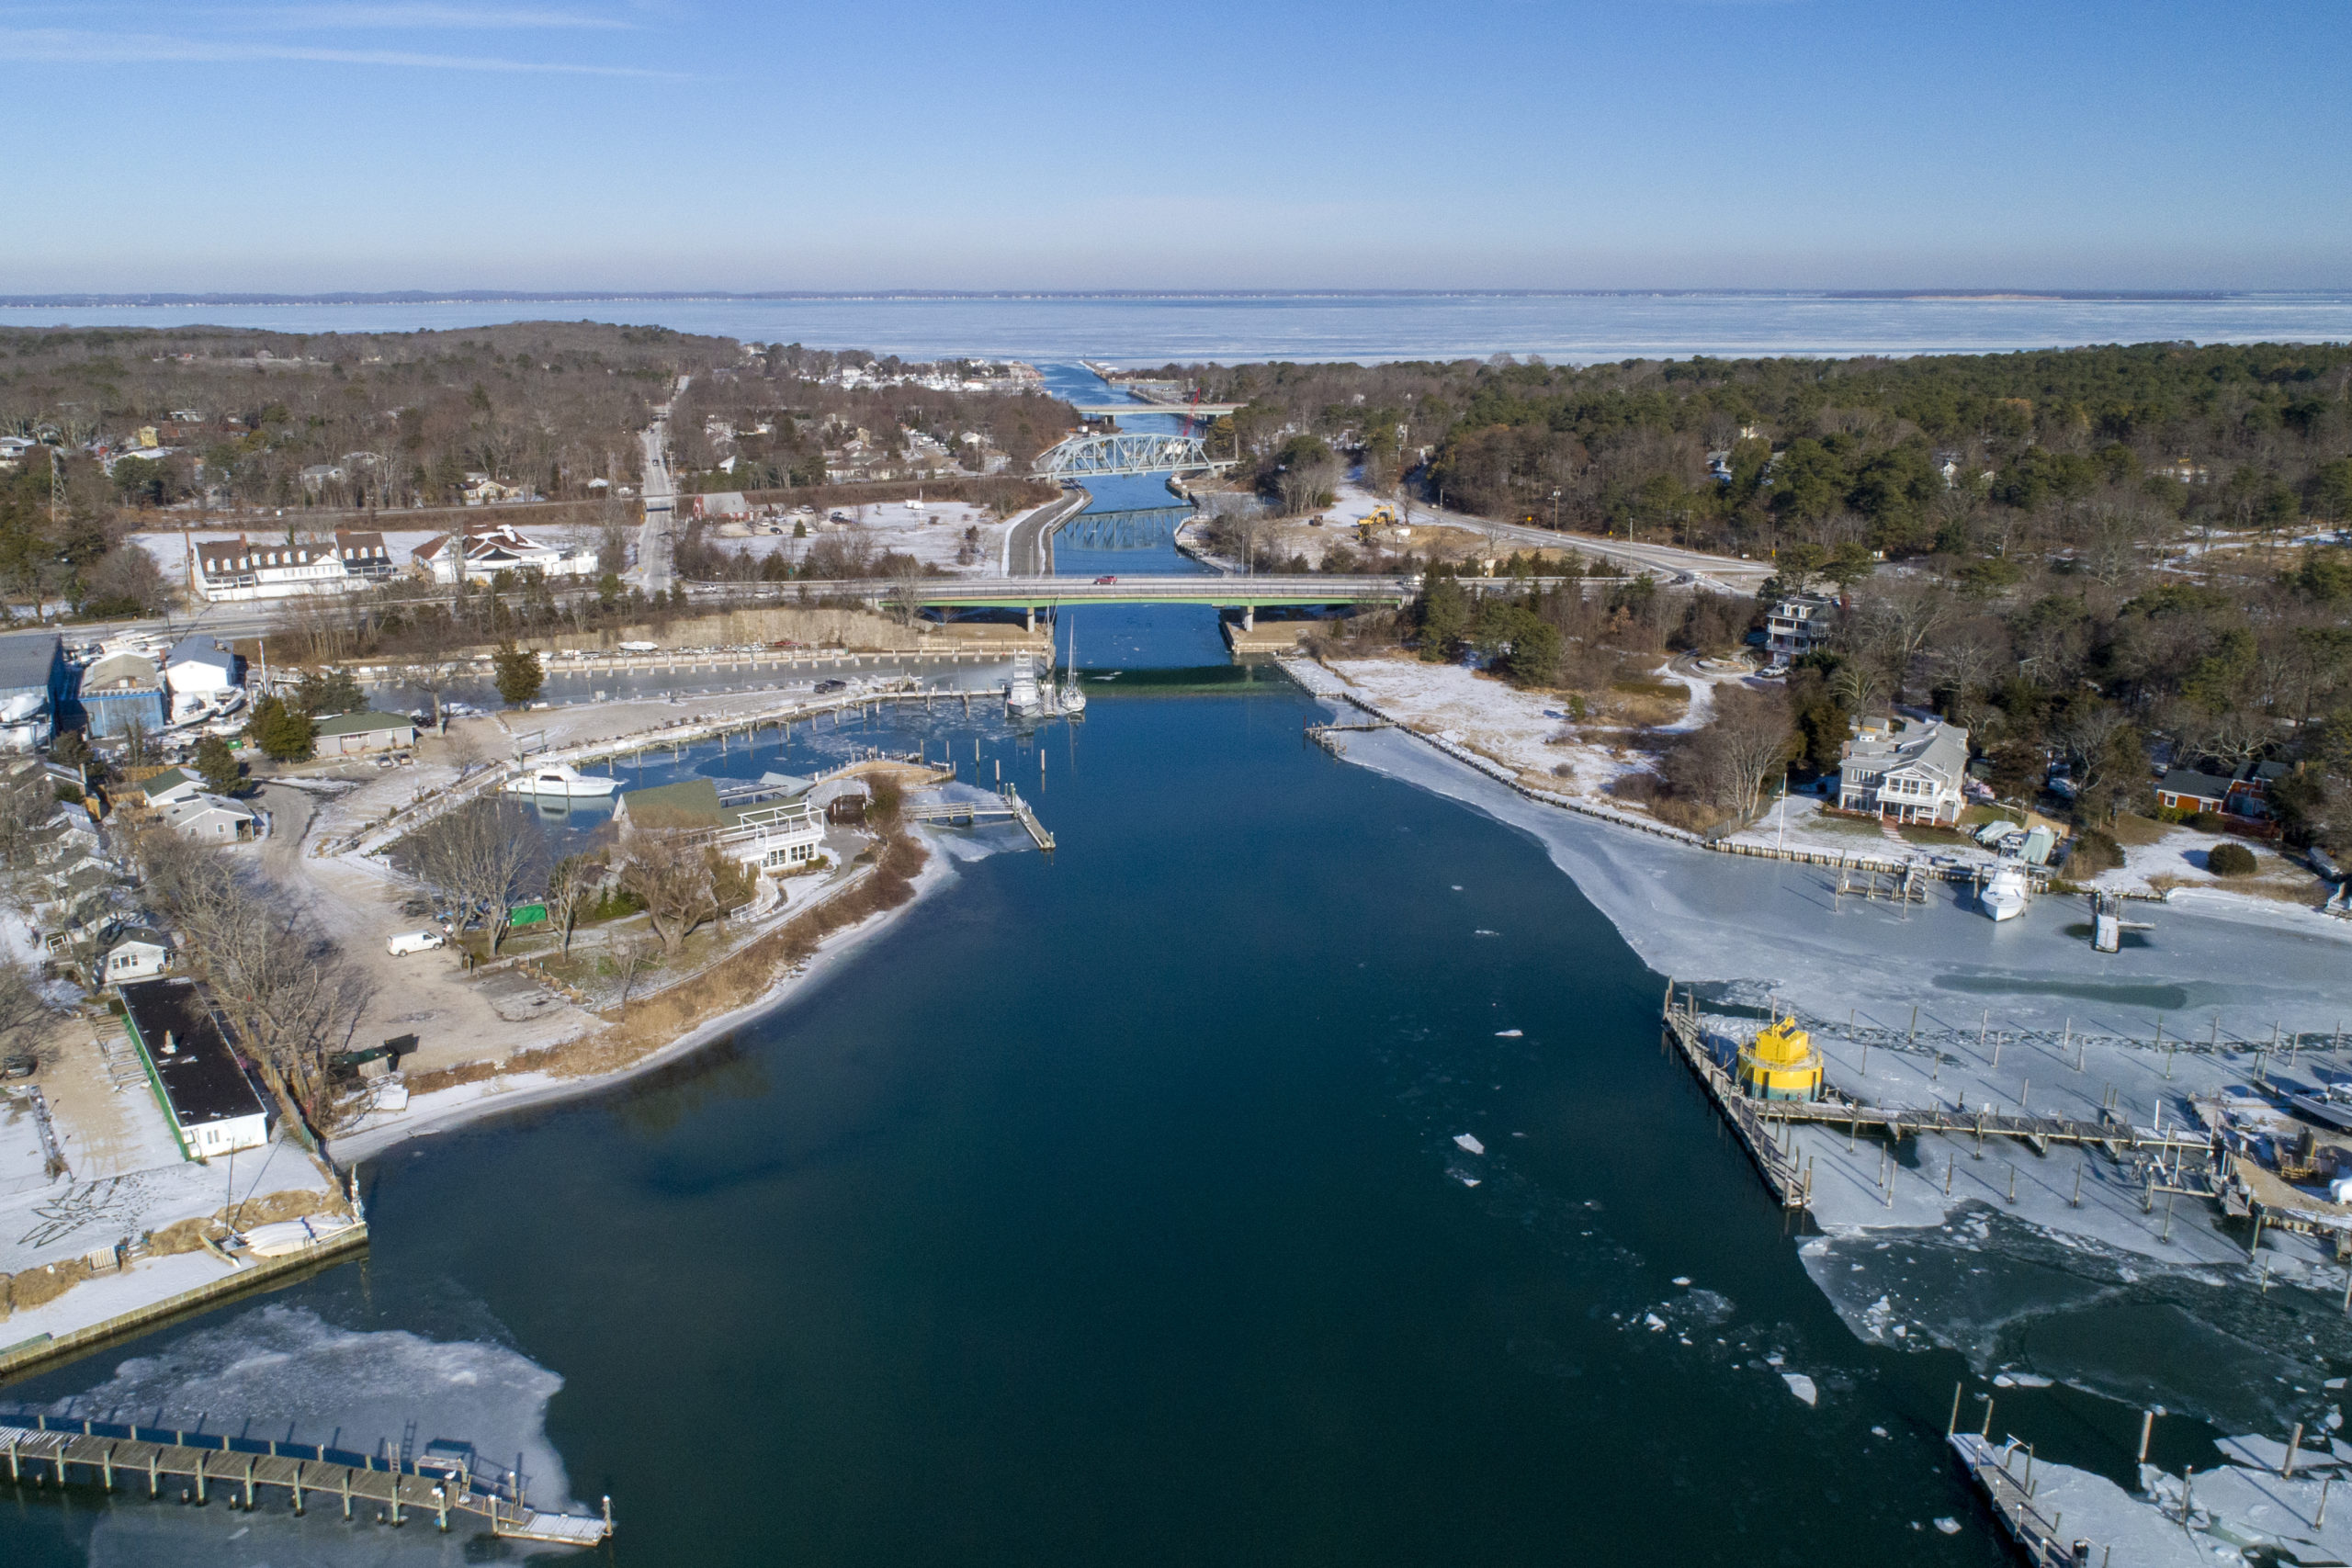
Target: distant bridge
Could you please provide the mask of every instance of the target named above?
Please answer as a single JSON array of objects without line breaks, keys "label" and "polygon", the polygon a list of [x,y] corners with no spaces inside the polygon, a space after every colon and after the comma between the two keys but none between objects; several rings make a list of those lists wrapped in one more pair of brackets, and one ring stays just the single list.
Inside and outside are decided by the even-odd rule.
[{"label": "distant bridge", "polygon": [[1121,418],[1147,414],[1169,415],[1190,419],[1213,419],[1236,412],[1245,405],[1235,403],[1157,403],[1138,401],[1126,403],[1075,405],[1080,414],[1089,418]]},{"label": "distant bridge", "polygon": [[1122,551],[1148,549],[1169,543],[1180,526],[1197,513],[1188,505],[1154,508],[1125,509],[1080,513],[1055,530],[1057,542],[1077,549],[1095,551]]},{"label": "distant bridge", "polygon": [[1200,436],[1124,432],[1115,434],[1071,435],[1037,457],[1032,469],[1037,477],[1077,485],[1094,479],[1166,473],[1221,470],[1234,466],[1235,458],[1211,458]]}]

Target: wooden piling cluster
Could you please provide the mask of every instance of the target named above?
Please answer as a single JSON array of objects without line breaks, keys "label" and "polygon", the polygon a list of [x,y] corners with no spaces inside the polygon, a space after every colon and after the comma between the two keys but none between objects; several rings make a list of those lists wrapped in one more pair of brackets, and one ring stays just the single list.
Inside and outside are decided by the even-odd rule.
[{"label": "wooden piling cluster", "polygon": [[145,1496],[161,1499],[166,1480],[179,1486],[185,1500],[202,1506],[218,1495],[232,1507],[256,1510],[275,1493],[283,1495],[297,1516],[320,1504],[335,1507],[346,1521],[372,1508],[380,1522],[400,1526],[414,1516],[430,1516],[445,1532],[454,1514],[486,1520],[496,1536],[581,1546],[598,1545],[613,1531],[608,1498],[602,1517],[543,1513],[529,1506],[520,1482],[502,1472],[487,1477],[313,1445],[249,1439],[85,1421],[53,1427],[47,1416],[35,1416],[35,1426],[0,1425],[0,1440],[12,1484],[96,1483],[108,1492],[144,1485]]}]

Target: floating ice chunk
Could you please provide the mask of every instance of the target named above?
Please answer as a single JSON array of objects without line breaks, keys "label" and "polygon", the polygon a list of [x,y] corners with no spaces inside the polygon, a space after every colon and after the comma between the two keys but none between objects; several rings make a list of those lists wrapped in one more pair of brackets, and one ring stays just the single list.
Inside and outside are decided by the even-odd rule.
[{"label": "floating ice chunk", "polygon": [[1484,937],[1498,937],[1500,933],[1496,931],[1482,928],[1474,930],[1474,936]]},{"label": "floating ice chunk", "polygon": [[1778,1367],[1782,1365],[1784,1361],[1783,1356],[1778,1352],[1772,1352],[1765,1358],[1766,1365],[1772,1367]]},{"label": "floating ice chunk", "polygon": [[1894,1325],[1891,1332],[1894,1337],[1907,1337],[1907,1326],[1900,1324]]},{"label": "floating ice chunk", "polygon": [[2323,1384],[2324,1388],[2332,1391],[2339,1391],[2346,1387],[2346,1379],[2339,1377],[2326,1380]]},{"label": "floating ice chunk", "polygon": [[1670,1282],[1679,1287],[1689,1287],[1692,1281],[1690,1276],[1676,1276]]},{"label": "floating ice chunk", "polygon": [[1458,892],[1464,890],[1462,885],[1451,885],[1451,890]]},{"label": "floating ice chunk", "polygon": [[1874,1426],[1870,1428],[1872,1435],[1883,1438],[1890,1437],[1888,1430],[1882,1426]]},{"label": "floating ice chunk", "polygon": [[2015,1381],[2008,1373],[2001,1373],[1996,1375],[1992,1381],[1996,1387],[2007,1388],[2015,1386]]},{"label": "floating ice chunk", "polygon": [[1933,1522],[1938,1530],[1949,1536],[1960,1533],[1962,1527],[1956,1519],[1948,1516],[1937,1517]]},{"label": "floating ice chunk", "polygon": [[1486,1152],[1484,1144],[1474,1135],[1466,1133],[1455,1135],[1453,1141],[1459,1147],[1475,1155],[1482,1155]]},{"label": "floating ice chunk", "polygon": [[1653,1332],[1662,1331],[1668,1326],[1665,1321],[1653,1312],[1645,1314],[1644,1322]]},{"label": "floating ice chunk", "polygon": [[1784,1372],[1781,1375],[1792,1393],[1808,1406],[1815,1406],[1817,1403],[1817,1388],[1813,1379],[1804,1373]]},{"label": "floating ice chunk", "polygon": [[1496,1032],[1496,1037],[1500,1038],[1515,1039],[1523,1037],[1523,1030],[1513,1028]]}]

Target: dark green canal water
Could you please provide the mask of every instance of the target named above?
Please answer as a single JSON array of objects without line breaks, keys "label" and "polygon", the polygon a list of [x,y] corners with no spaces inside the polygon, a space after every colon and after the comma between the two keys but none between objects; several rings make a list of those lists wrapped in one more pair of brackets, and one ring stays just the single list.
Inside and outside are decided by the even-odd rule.
[{"label": "dark green canal water", "polygon": [[[898,737],[1003,761],[1060,840],[1055,858],[1005,852],[975,861],[789,1007],[653,1079],[412,1143],[366,1168],[376,1239],[368,1260],[10,1390],[306,1440],[469,1437],[493,1454],[551,1450],[580,1504],[615,1500],[614,1563],[906,1568],[1120,1564],[1996,1563],[2007,1558],[1941,1452],[1957,1357],[1860,1345],[1802,1270],[1781,1218],[1679,1066],[1658,1054],[1655,976],[1528,839],[1465,808],[1328,758],[1301,741],[1314,706],[1279,677],[1206,673],[1102,683],[1084,722],[1017,739],[998,725],[905,715]],[[0,1490],[0,1563],[462,1563],[500,1555],[489,1540],[24,1489]],[[1207,614],[1090,612],[1080,632],[1089,664],[1210,664],[1219,654]],[[2060,1389],[2003,1395],[2004,1423],[2121,1471],[2134,1416]],[[1810,1376],[1820,1403],[1801,1404],[1781,1374]]]}]

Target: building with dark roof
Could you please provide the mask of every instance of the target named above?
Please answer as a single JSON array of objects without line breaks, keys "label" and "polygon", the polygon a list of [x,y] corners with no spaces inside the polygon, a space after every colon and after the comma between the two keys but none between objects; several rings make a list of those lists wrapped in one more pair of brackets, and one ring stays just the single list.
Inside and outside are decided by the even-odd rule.
[{"label": "building with dark roof", "polygon": [[65,697],[71,677],[58,633],[28,632],[0,637],[0,750],[28,751],[47,743],[53,732],[55,716]]},{"label": "building with dark roof", "polygon": [[266,1144],[269,1118],[266,1104],[236,1056],[224,1025],[214,1014],[200,987],[186,979],[157,979],[121,986],[126,1020],[157,1100],[188,1159],[205,1161]]}]

